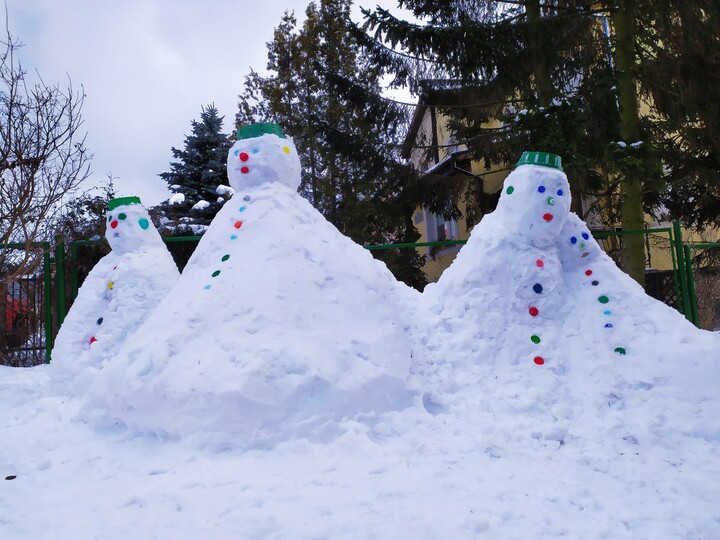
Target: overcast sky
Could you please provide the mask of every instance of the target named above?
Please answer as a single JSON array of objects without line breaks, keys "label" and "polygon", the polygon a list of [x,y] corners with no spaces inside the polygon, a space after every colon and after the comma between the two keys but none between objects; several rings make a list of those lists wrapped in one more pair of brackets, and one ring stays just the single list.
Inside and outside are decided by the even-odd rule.
[{"label": "overcast sky", "polygon": [[[91,185],[101,184],[112,173],[118,196],[139,195],[146,205],[154,205],[169,196],[165,183],[157,175],[167,169],[172,157],[171,146],[182,148],[184,135],[190,133],[190,121],[199,118],[202,106],[213,102],[225,119],[226,131],[230,132],[237,107],[237,95],[242,91],[244,78],[251,68],[264,72],[267,60],[266,45],[285,10],[294,10],[301,23],[308,0],[6,0],[11,33],[25,44],[19,56],[26,69],[37,70],[46,82],[66,84],[68,75],[76,87],[83,86],[86,96],[83,112],[88,147],[93,155]],[[356,0],[354,19],[359,20],[358,5],[394,7],[396,0]]]}]

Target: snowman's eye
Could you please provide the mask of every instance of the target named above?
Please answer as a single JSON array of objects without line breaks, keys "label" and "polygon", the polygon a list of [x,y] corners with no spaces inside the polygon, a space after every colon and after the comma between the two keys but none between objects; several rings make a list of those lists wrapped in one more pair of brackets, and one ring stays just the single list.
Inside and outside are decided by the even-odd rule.
[{"label": "snowman's eye", "polygon": [[588,233],[582,233],[582,238],[586,240],[590,239],[589,238],[589,237]]},{"label": "snowman's eye", "polygon": [[128,216],[124,213],[120,213],[118,216],[119,219],[121,220],[125,220],[127,217]]},{"label": "snowman's eye", "polygon": [[235,149],[237,150],[234,150],[233,154],[236,156],[238,156],[240,152],[239,149]]},{"label": "snowman's eye", "polygon": [[108,215],[108,222],[111,222],[112,220],[112,215]]},{"label": "snowman's eye", "polygon": [[563,192],[560,188],[557,192],[558,197],[559,196],[563,196],[564,193]]},{"label": "snowman's eye", "polygon": [[573,236],[573,237],[570,238],[571,245],[572,244],[576,244],[577,242],[577,238]]},{"label": "snowman's eye", "polygon": [[254,148],[250,151],[254,154],[256,154],[260,152],[260,149],[258,148]]},{"label": "snowman's eye", "polygon": [[538,192],[540,193],[544,193],[546,189],[544,185],[543,187],[542,185],[538,187]]},{"label": "snowman's eye", "polygon": [[146,229],[148,229],[149,225],[148,219],[142,218],[138,221],[140,227],[145,230]]}]

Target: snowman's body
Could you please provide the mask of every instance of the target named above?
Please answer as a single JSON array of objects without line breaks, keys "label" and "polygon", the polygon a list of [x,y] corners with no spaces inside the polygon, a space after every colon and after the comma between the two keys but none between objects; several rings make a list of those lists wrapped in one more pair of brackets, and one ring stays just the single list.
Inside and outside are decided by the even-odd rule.
[{"label": "snowman's body", "polygon": [[518,420],[518,436],[527,436],[529,431],[551,438],[562,432],[571,421],[572,413],[563,406],[561,376],[567,369],[567,359],[558,331],[567,311],[567,295],[559,256],[554,240],[560,232],[570,208],[569,184],[562,171],[549,167],[523,164],[506,178],[497,209],[475,226],[467,243],[436,284],[428,285],[422,299],[425,308],[438,323],[426,328],[423,353],[416,362],[419,384],[425,389],[424,404],[429,411],[454,409],[459,414],[488,415],[488,419],[510,415]]},{"label": "snowman's body", "polygon": [[106,237],[112,250],[96,264],[85,279],[72,306],[57,335],[52,353],[53,371],[63,379],[79,379],[72,383],[77,390],[87,382],[80,375],[89,367],[95,369],[105,360],[114,356],[125,341],[159,303],[179,278],[178,269],[153,225],[146,210],[136,198],[127,198],[130,204],[121,204],[108,211]]},{"label": "snowman's body", "polygon": [[[391,298],[395,280],[384,265],[338,231],[295,191],[300,182],[300,162],[291,140],[268,134],[237,142],[229,152],[228,173],[235,194],[213,220],[172,292],[134,336],[94,389],[94,405],[135,428],[178,433],[206,428],[244,433],[244,443],[284,429],[308,434],[329,418],[402,407],[409,403],[405,385],[412,353]],[[190,392],[187,388],[187,377],[196,382]],[[204,419],[196,426],[190,419]]]},{"label": "snowman's body", "polygon": [[[479,348],[475,353],[481,362],[507,361],[514,364],[526,362],[546,363],[555,355],[552,345],[555,322],[562,318],[566,297],[560,261],[554,242],[562,227],[570,206],[569,186],[564,173],[553,168],[526,164],[508,175],[497,209],[476,226],[467,244],[436,284],[427,286],[425,297],[429,310],[438,314],[441,323],[427,339],[430,358],[436,355],[443,357],[453,340],[448,334],[474,335]],[[435,359],[425,360],[437,366]],[[497,351],[498,343],[506,345]],[[512,357],[504,354],[512,349]]]}]

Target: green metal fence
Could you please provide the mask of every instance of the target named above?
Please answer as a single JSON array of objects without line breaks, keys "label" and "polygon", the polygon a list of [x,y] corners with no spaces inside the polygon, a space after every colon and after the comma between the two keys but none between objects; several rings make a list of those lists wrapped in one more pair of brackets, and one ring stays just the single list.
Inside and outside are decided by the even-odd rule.
[{"label": "green metal fence", "polygon": [[37,269],[9,283],[5,283],[0,292],[0,364],[21,367],[26,367],[49,362],[54,333],[53,322],[52,260],[50,242],[34,242],[27,245],[23,243],[0,244],[0,249],[26,253],[29,249],[29,255],[38,259]]},{"label": "green metal fence", "polygon": [[687,310],[688,318],[698,327],[708,330],[720,330],[720,243],[690,243],[682,245],[686,272],[689,304]]},{"label": "green metal fence", "polygon": [[[676,308],[697,326],[711,330],[720,330],[720,244],[683,244],[680,225],[676,222],[672,228],[662,228],[633,231],[596,231],[592,234],[622,269],[622,241],[625,236],[640,234],[645,236],[646,278],[646,293]],[[37,325],[25,330],[28,340],[24,347],[17,347],[9,354],[2,352],[3,335],[0,329],[0,364],[29,365],[49,361],[54,337],[87,274],[102,256],[110,251],[106,240],[79,240],[66,244],[58,237],[54,250],[48,242],[32,244],[33,249],[41,250],[42,262],[41,270],[26,278],[25,288],[40,296],[32,303]],[[181,272],[188,261],[201,237],[197,236],[163,237]],[[367,250],[410,249],[463,245],[465,240],[375,245],[364,246]],[[25,249],[25,244],[11,244],[0,248]],[[34,341],[30,342],[30,335],[35,336]],[[8,338],[4,347],[8,349]],[[11,363],[7,358],[16,359]],[[28,358],[20,358],[24,353]]]}]

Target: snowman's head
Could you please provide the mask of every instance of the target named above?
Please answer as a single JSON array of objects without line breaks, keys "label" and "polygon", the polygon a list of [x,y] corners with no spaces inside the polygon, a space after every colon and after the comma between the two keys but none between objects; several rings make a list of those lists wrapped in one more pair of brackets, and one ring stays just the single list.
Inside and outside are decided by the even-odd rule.
[{"label": "snowman's head", "polygon": [[571,199],[568,180],[562,169],[559,156],[540,152],[525,152],[515,170],[505,179],[503,189],[496,212],[504,222],[503,226],[507,234],[513,236],[516,243],[527,244],[541,248],[549,246],[560,233],[569,211]]},{"label": "snowman's head", "polygon": [[567,218],[559,236],[556,240],[556,244],[561,262],[565,271],[585,266],[594,261],[601,255],[602,249],[599,244],[595,241],[585,223],[575,213],[570,213]]},{"label": "snowman's head", "polygon": [[107,226],[105,235],[113,251],[120,254],[136,251],[161,242],[159,235],[153,224],[147,211],[142,205],[138,197],[123,197],[109,201],[107,216]]},{"label": "snowman's head", "polygon": [[298,189],[301,179],[301,168],[299,156],[291,138],[284,135],[277,124],[254,124],[238,129],[238,139],[228,153],[227,168],[228,178],[231,186],[235,191],[239,191],[267,183],[277,182],[287,186],[294,190]]}]

